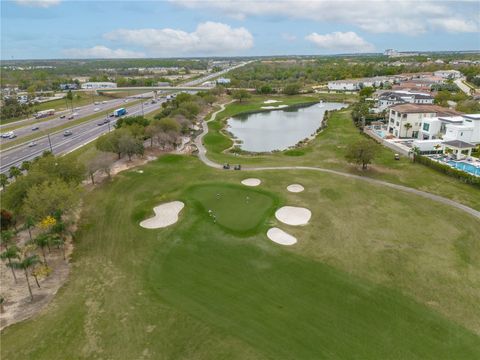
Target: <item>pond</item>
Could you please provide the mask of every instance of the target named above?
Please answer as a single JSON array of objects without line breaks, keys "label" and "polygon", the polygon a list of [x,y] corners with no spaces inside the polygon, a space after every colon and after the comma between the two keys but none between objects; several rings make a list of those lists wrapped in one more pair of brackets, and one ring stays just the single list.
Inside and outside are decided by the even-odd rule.
[{"label": "pond", "polygon": [[323,102],[303,107],[288,108],[281,110],[275,110],[236,116],[227,120],[228,130],[236,139],[241,141],[240,146],[242,150],[253,152],[268,152],[276,150],[284,150],[295,145],[300,141],[306,138],[310,138],[322,124],[324,114],[326,110],[335,110],[343,108],[347,104]]}]

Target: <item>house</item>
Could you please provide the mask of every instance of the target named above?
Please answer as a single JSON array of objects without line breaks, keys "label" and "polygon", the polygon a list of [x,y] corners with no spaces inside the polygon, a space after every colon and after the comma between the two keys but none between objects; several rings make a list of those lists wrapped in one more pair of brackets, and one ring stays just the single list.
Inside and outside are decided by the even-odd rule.
[{"label": "house", "polygon": [[417,138],[423,121],[424,119],[432,118],[438,116],[455,116],[461,114],[453,110],[435,105],[427,104],[420,104],[406,103],[392,106],[389,109],[389,113],[387,125],[388,132],[399,138]]},{"label": "house", "polygon": [[335,81],[329,81],[327,85],[327,86],[329,90],[340,91],[354,91],[358,90],[358,82],[354,80],[339,80]]},{"label": "house", "polygon": [[85,82],[87,83],[83,83],[81,86],[82,89],[98,89],[113,88],[117,88],[117,84],[112,82]]},{"label": "house", "polygon": [[462,77],[462,73],[460,71],[456,70],[439,70],[434,72],[434,76],[443,78],[444,79],[457,79]]},{"label": "house", "polygon": [[424,104],[433,104],[434,98],[430,94],[424,93],[416,93],[408,91],[387,91],[382,93],[378,96],[376,104],[377,112],[383,111],[389,107],[393,105],[405,103]]},{"label": "house", "polygon": [[75,83],[71,83],[67,84],[60,84],[59,86],[61,90],[74,90],[78,89],[78,85]]},{"label": "house", "polygon": [[377,77],[366,78],[343,80],[329,81],[327,85],[329,90],[338,91],[357,91],[365,87],[380,87],[385,84],[391,84],[395,81],[396,77],[383,77],[379,76]]}]

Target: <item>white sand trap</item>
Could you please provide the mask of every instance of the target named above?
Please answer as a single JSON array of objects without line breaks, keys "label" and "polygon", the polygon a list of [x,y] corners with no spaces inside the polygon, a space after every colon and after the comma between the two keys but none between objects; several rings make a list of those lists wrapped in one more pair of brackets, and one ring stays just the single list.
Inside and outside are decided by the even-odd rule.
[{"label": "white sand trap", "polygon": [[297,243],[297,239],[293,236],[278,228],[274,227],[270,228],[267,232],[267,237],[274,242],[283,245],[292,245],[296,243]]},{"label": "white sand trap", "polygon": [[304,191],[304,187],[302,185],[298,184],[292,184],[286,187],[289,192],[298,193]]},{"label": "white sand trap", "polygon": [[279,100],[274,100],[270,99],[263,102],[265,104],[270,104],[274,103],[283,102]]},{"label": "white sand trap", "polygon": [[275,109],[279,109],[287,107],[289,105],[282,104],[284,105],[272,106],[264,106],[260,108],[263,109],[270,109],[268,110]]},{"label": "white sand trap", "polygon": [[300,207],[285,206],[276,211],[275,216],[278,220],[288,225],[298,226],[299,225],[303,225],[307,224],[311,217],[311,212],[309,209]]},{"label": "white sand trap", "polygon": [[178,221],[178,215],[184,207],[184,203],[179,201],[172,201],[174,202],[165,203],[158,206],[153,209],[156,216],[145,220],[140,223],[140,227],[141,226],[148,229],[152,229],[163,228],[173,224]]},{"label": "white sand trap", "polygon": [[257,186],[261,184],[261,180],[256,178],[249,178],[241,181],[242,184],[248,186]]}]

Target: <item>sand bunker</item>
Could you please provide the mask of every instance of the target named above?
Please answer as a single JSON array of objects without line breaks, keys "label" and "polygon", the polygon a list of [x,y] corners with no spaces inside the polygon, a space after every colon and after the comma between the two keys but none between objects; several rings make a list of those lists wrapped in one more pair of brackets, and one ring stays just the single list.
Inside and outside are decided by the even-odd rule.
[{"label": "sand bunker", "polygon": [[241,181],[242,184],[248,186],[257,186],[261,184],[261,180],[256,178],[249,178]]},{"label": "sand bunker", "polygon": [[279,100],[274,100],[270,99],[263,102],[265,104],[270,104],[274,103],[283,102]]},{"label": "sand bunker", "polygon": [[292,184],[286,187],[289,192],[298,193],[304,191],[304,187],[302,185],[298,184]]},{"label": "sand bunker", "polygon": [[279,105],[277,106],[264,106],[260,108],[262,109],[279,109],[287,107],[289,105]]},{"label": "sand bunker", "polygon": [[141,226],[148,229],[154,229],[166,227],[175,223],[178,221],[178,215],[184,207],[184,203],[179,201],[172,201],[174,202],[165,203],[158,206],[153,209],[156,216],[145,220],[140,223],[140,227]]},{"label": "sand bunker", "polygon": [[296,243],[297,243],[297,239],[293,236],[278,228],[274,227],[275,228],[270,228],[267,232],[267,236],[268,238],[276,243],[283,245],[292,245]]},{"label": "sand bunker", "polygon": [[276,211],[275,216],[278,220],[288,225],[298,226],[299,225],[303,225],[307,224],[311,217],[311,212],[309,209],[300,207],[285,206]]}]

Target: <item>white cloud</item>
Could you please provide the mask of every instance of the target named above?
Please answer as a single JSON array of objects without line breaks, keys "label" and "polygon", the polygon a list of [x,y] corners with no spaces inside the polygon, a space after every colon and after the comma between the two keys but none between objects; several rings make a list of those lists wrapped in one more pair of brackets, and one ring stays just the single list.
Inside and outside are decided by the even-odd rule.
[{"label": "white cloud", "polygon": [[306,36],[306,40],[310,41],[320,48],[328,50],[336,51],[353,52],[371,52],[374,50],[374,46],[363,39],[354,32],[335,32],[327,34],[322,35],[314,32]]},{"label": "white cloud", "polygon": [[17,4],[23,6],[36,7],[47,8],[53,6],[59,5],[61,1],[62,0],[15,0]]},{"label": "white cloud", "polygon": [[134,58],[145,57],[144,53],[132,51],[121,49],[111,49],[107,47],[98,45],[90,48],[80,48],[66,49],[62,52],[67,56],[73,58]]},{"label": "white cloud", "polygon": [[[321,22],[341,23],[355,26],[365,31],[376,33],[400,33],[413,35],[437,28],[450,32],[472,32],[478,30],[478,2],[472,1],[390,0],[342,0],[278,0],[274,1],[262,0],[228,0],[214,1],[192,0],[169,0],[174,3],[185,8],[209,11],[213,9],[233,18],[240,19],[250,16],[275,16],[311,20]],[[452,20],[466,18],[465,23],[470,25],[461,24]]]},{"label": "white cloud", "polygon": [[181,30],[167,28],[161,29],[139,29],[133,30],[125,29],[121,29],[113,31],[104,35],[104,39],[145,47],[152,55],[162,56],[184,54],[210,55],[236,53],[253,47],[253,36],[245,27],[233,28],[225,24],[213,22],[199,23],[194,32],[188,32]]}]

